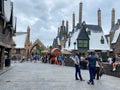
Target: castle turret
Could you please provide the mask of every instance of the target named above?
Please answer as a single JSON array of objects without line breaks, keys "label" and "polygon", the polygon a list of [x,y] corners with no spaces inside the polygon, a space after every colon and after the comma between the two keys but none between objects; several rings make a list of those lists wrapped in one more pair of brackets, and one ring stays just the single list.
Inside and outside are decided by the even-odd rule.
[{"label": "castle turret", "polygon": [[98,12],[98,24],[101,28],[101,11],[99,7]]},{"label": "castle turret", "polygon": [[115,22],[115,9],[113,7],[112,11],[112,15],[111,22],[111,28],[114,26]]},{"label": "castle turret", "polygon": [[79,9],[79,23],[81,26],[82,22],[82,2],[80,2]]}]

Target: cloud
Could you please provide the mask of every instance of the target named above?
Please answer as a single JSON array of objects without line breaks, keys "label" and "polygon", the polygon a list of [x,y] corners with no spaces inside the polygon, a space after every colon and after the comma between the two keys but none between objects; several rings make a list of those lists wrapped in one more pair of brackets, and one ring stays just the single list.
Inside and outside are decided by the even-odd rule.
[{"label": "cloud", "polygon": [[79,5],[80,1],[84,2],[83,3],[83,16],[82,20],[84,20],[89,24],[93,24],[97,25],[97,12],[98,8],[101,8],[102,20],[102,26],[105,33],[108,33],[110,29],[111,25],[111,11],[113,7],[116,9],[116,20],[119,18],[120,14],[119,9],[118,11],[120,1],[106,0],[102,1],[104,0],[11,0],[14,2],[14,15],[17,16],[17,31],[26,31],[28,26],[30,26],[31,30],[31,40],[33,41],[39,38],[46,46],[52,45],[53,39],[56,37],[57,33],[57,28],[61,26],[63,18],[66,22],[67,19],[69,22],[69,31],[71,31],[72,23],[72,13],[75,12],[76,16],[76,24],[78,23],[79,9]]}]

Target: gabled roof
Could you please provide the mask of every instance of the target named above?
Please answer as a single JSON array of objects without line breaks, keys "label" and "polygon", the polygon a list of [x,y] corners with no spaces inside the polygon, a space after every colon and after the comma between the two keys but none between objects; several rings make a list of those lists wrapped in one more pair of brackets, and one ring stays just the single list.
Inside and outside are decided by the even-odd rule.
[{"label": "gabled roof", "polygon": [[[69,50],[74,50],[74,42],[78,43],[77,42],[78,35],[80,39],[82,39],[87,38],[85,39],[89,38],[89,50],[110,50],[110,48],[109,44],[108,44],[105,36],[102,30],[102,28],[97,25],[86,25],[86,29],[87,27],[90,31],[91,33],[92,34],[88,35],[88,37],[84,34],[83,36],[83,33],[86,33],[87,34],[86,30],[85,32],[83,28],[82,30],[82,28],[77,30],[72,34],[70,40],[71,38],[70,42],[71,40],[70,44],[71,42],[70,46],[68,46],[69,40],[69,38],[66,43],[66,47],[65,48]],[[101,43],[101,38],[102,36],[104,40],[104,44]],[[77,43],[76,46],[75,48],[77,48]]]},{"label": "gabled roof", "polygon": [[117,42],[118,38],[120,34],[120,29],[116,30],[113,37],[112,44]]},{"label": "gabled roof", "polygon": [[111,31],[115,32],[115,31],[119,29],[120,23],[120,19],[118,19],[116,24],[111,28]]},{"label": "gabled roof", "polygon": [[88,35],[86,31],[86,27],[84,25],[81,29],[81,31],[80,31],[78,36],[77,39],[85,39],[89,40],[89,39]]},{"label": "gabled roof", "polygon": [[[66,43],[65,48],[69,50],[74,50],[74,42],[78,43],[77,42],[78,35],[80,31],[80,29],[77,30],[72,34],[71,35],[67,40]],[[68,45],[69,41],[70,38],[70,46]]]},{"label": "gabled roof", "polygon": [[27,36],[27,32],[16,32],[16,36],[13,37],[13,39],[16,45],[15,48],[24,48],[25,46],[25,41]]},{"label": "gabled roof", "polygon": [[98,25],[88,25],[87,23],[86,28],[87,28],[95,32],[103,32],[101,27]]}]

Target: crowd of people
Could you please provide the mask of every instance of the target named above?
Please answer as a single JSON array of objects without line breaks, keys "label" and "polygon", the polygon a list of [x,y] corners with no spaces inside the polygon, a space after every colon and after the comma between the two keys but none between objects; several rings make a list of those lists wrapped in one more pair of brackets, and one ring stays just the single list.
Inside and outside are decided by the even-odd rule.
[{"label": "crowd of people", "polygon": [[112,70],[113,72],[117,70],[117,69],[120,65],[120,54],[116,54],[113,56],[109,56],[107,62],[108,60],[108,62],[112,67],[113,69]]},{"label": "crowd of people", "polygon": [[[71,57],[71,58],[74,62],[75,66],[75,80],[85,81],[82,76],[81,74],[80,67],[80,59],[84,59],[84,60],[87,64],[89,72],[90,78],[88,82],[87,83],[91,85],[94,85],[94,79],[97,78],[95,79],[99,80],[100,73],[100,69],[103,68],[102,59],[96,55],[94,54],[96,53],[92,52],[85,58],[81,57],[83,58],[80,58],[79,53],[74,53]],[[79,75],[79,79],[78,77]]]},{"label": "crowd of people", "polygon": [[[89,74],[90,78],[87,83],[91,85],[92,85],[96,84],[94,82],[95,78],[96,80],[100,80],[99,79],[103,73],[102,70],[103,72],[103,65],[102,58],[94,52],[89,53],[89,55],[85,56],[80,55],[82,56],[80,56],[78,52],[74,53],[76,52],[72,53],[72,56],[71,54],[69,59],[73,60],[75,68],[75,80],[85,81],[83,77],[82,78],[81,69],[82,65],[84,65],[86,69],[87,68],[89,70]],[[33,60],[35,63],[40,60],[41,62],[46,63],[61,65],[64,65],[64,61],[65,59],[64,55],[61,54],[57,56],[49,54],[45,54],[41,56],[37,54],[33,55],[31,55],[29,59],[32,63]],[[112,57],[110,55],[107,60],[108,62],[112,67],[113,68],[112,71],[117,71],[115,70],[119,67],[120,63],[120,54],[116,54],[116,55]],[[24,62],[25,60],[25,56],[23,56],[21,62]]]}]

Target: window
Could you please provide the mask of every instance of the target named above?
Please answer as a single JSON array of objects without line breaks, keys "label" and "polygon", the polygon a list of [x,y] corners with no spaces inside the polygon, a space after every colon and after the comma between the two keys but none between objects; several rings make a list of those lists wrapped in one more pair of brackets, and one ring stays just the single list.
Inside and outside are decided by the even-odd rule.
[{"label": "window", "polygon": [[88,40],[78,40],[78,48],[88,48]]},{"label": "window", "polygon": [[16,49],[16,54],[20,54],[20,49]]},{"label": "window", "polygon": [[101,44],[104,44],[104,39],[102,35],[101,38]]}]

